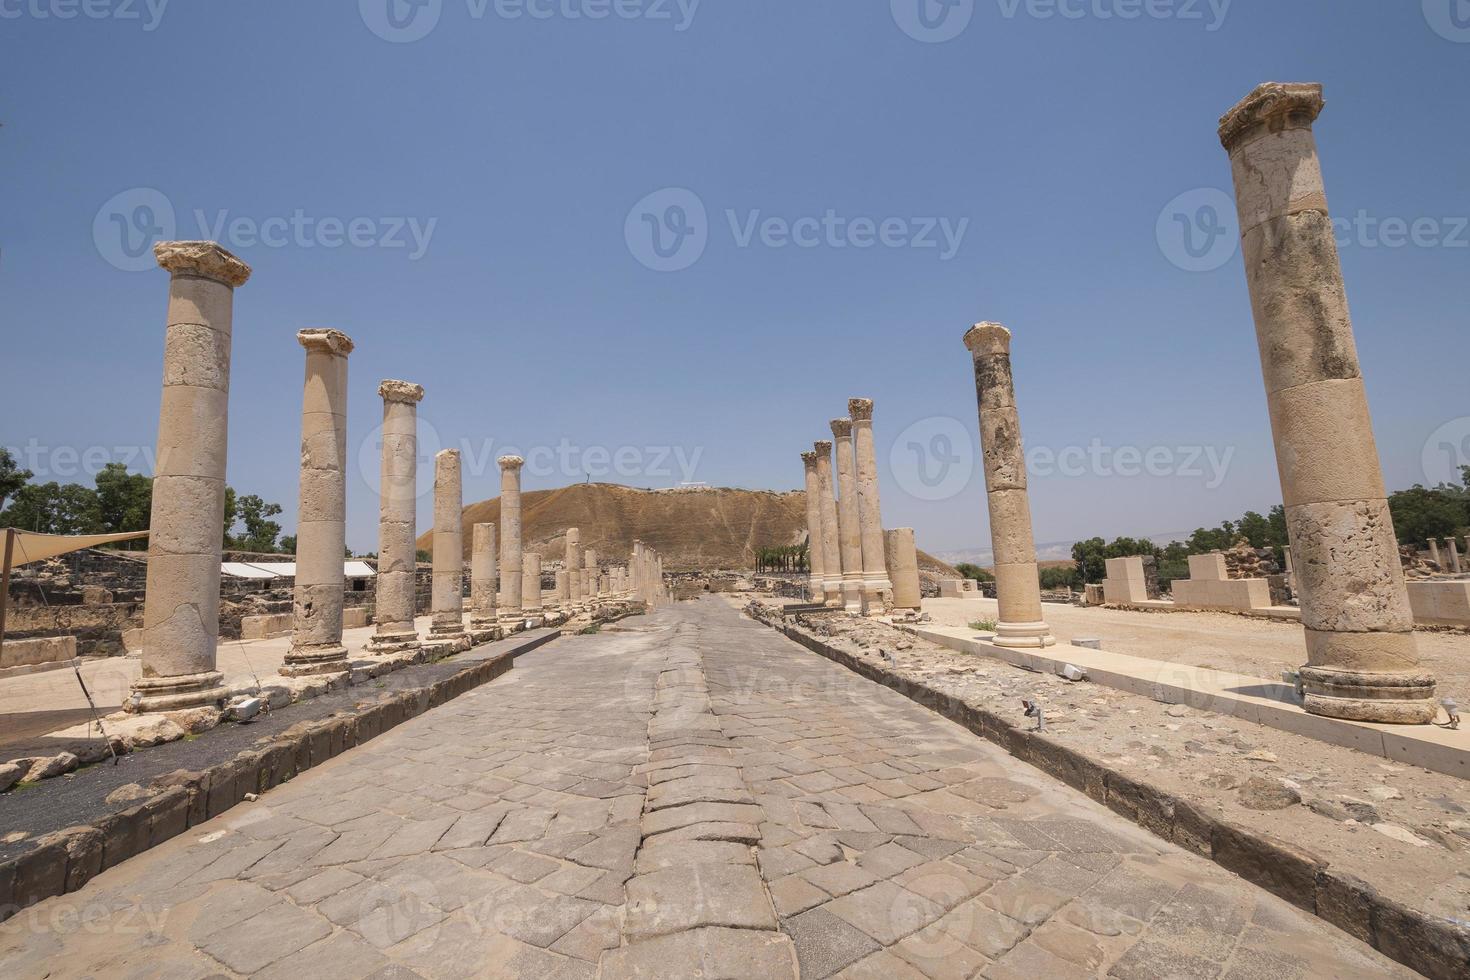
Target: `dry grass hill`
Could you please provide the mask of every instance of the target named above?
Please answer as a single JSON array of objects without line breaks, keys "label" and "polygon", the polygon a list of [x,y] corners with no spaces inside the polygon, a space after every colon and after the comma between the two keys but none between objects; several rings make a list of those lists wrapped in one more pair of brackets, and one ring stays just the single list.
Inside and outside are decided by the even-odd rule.
[{"label": "dry grass hill", "polygon": [[[564,529],[579,527],[583,549],[596,549],[601,557],[609,560],[630,554],[635,538],[657,549],[663,556],[666,571],[753,569],[756,548],[800,544],[806,536],[806,505],[804,492],[777,492],[718,488],[647,490],[591,482],[555,490],[527,492],[521,496],[524,550],[541,553],[545,562],[561,561],[564,556]],[[500,523],[500,500],[496,498],[467,506],[463,514],[465,556],[469,557],[474,523]],[[943,575],[957,575],[947,566],[920,551],[920,570]],[[431,550],[431,533],[419,537],[418,549]]]}]

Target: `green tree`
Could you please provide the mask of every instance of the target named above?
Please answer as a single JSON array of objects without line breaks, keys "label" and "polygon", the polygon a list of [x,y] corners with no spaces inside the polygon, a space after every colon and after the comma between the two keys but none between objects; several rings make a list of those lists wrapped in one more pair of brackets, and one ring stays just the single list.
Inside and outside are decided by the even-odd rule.
[{"label": "green tree", "polygon": [[[288,554],[295,555],[297,552],[297,535],[290,535],[281,537],[278,544],[278,549],[281,554]],[[346,557],[351,557],[350,548]]]},{"label": "green tree", "polygon": [[1162,554],[1162,549],[1147,538],[1118,537],[1108,544],[1101,536],[1074,543],[1072,556],[1077,566],[1073,576],[1073,582],[1094,584],[1102,582],[1106,575],[1106,560],[1110,558],[1141,556],[1152,556],[1158,559]]},{"label": "green tree", "polygon": [[8,508],[0,516],[0,525],[41,533],[56,534],[99,533],[97,497],[93,490],[82,485],[51,482],[44,484],[26,484],[15,493]]},{"label": "green tree", "polygon": [[994,581],[994,576],[980,567],[971,563],[960,563],[954,566],[963,578],[981,582],[987,582]]},{"label": "green tree", "polygon": [[[98,525],[101,533],[119,533],[149,529],[151,518],[152,479],[141,474],[130,474],[123,463],[109,463],[95,477]],[[141,542],[127,542],[128,547]]]},{"label": "green tree", "polygon": [[31,471],[20,469],[9,449],[0,448],[0,512],[4,512],[7,500],[27,484],[34,475]]},{"label": "green tree", "polygon": [[243,525],[243,533],[230,539],[230,546],[237,550],[259,553],[271,553],[275,551],[277,538],[281,530],[280,524],[268,518],[281,514],[282,510],[279,504],[267,503],[257,494],[236,497],[239,517],[238,522]]},{"label": "green tree", "polygon": [[1470,507],[1465,500],[1457,497],[1453,489],[1428,489],[1418,485],[1410,489],[1396,492],[1389,497],[1389,507],[1398,541],[1403,544],[1421,545],[1430,538],[1440,538],[1455,534],[1470,524]]}]

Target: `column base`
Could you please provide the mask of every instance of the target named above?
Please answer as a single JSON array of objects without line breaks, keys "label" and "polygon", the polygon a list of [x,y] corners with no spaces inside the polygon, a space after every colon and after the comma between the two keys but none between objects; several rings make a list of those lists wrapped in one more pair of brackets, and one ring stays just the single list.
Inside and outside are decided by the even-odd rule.
[{"label": "column base", "polygon": [[1057,641],[1046,622],[1020,623],[1009,623],[1001,622],[997,624],[995,640],[991,641],[994,645],[1010,648],[1043,648],[1056,645]]},{"label": "column base", "polygon": [[418,649],[421,644],[419,636],[416,632],[401,632],[397,633],[378,633],[370,638],[365,648],[366,652],[376,655],[384,655],[401,653]]},{"label": "column base", "polygon": [[223,674],[218,671],[208,671],[194,674],[152,678],[141,677],[132,685],[133,696],[123,705],[126,712],[141,714],[204,707],[213,707],[225,700],[229,693],[223,683]]},{"label": "column base", "polygon": [[288,652],[284,662],[277,672],[282,676],[291,677],[312,676],[321,674],[342,673],[351,670],[346,647],[339,643],[316,646],[293,646]]},{"label": "column base", "polygon": [[860,581],[844,581],[842,585],[841,600],[842,606],[846,612],[859,615],[863,614],[865,608],[862,584]]},{"label": "column base", "polygon": [[1304,689],[1304,707],[1309,713],[1347,720],[1394,724],[1428,724],[1436,717],[1438,705],[1434,698],[1436,681],[1432,675],[1421,673],[1368,672],[1336,669],[1310,665],[1301,667],[1299,673]]}]

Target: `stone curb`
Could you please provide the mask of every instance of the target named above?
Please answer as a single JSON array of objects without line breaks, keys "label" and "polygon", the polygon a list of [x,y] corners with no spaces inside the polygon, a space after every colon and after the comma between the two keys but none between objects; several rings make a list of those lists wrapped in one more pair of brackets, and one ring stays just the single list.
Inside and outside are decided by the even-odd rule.
[{"label": "stone curb", "polygon": [[341,715],[293,726],[262,747],[241,752],[232,759],[199,772],[186,783],[172,787],[134,807],[111,814],[94,825],[72,827],[38,838],[36,848],[0,865],[0,922],[47,898],[79,890],[92,877],[234,807],[249,794],[258,795],[358,745],[511,671],[515,659],[561,636],[560,630],[553,630],[496,657],[470,664],[455,674],[423,687],[391,695],[351,715]]},{"label": "stone curb", "polygon": [[794,626],[752,616],[798,644],[870,680],[890,688],[1000,746],[1016,758],[1047,773],[1162,838],[1203,857],[1350,934],[1394,960],[1434,980],[1458,980],[1470,974],[1470,930],[1410,908],[1377,893],[1370,884],[1332,869],[1326,861],[1293,845],[1202,813],[1184,800],[1126,776],[1066,746],[920,682],[836,648]]}]

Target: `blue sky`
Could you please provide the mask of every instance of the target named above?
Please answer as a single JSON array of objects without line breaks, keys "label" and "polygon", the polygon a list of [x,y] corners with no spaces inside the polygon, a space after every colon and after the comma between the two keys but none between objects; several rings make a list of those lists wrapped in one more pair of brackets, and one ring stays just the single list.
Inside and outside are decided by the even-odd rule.
[{"label": "blue sky", "polygon": [[352,335],[350,426],[356,451],[349,488],[349,545],[375,547],[377,380],[395,376],[425,385],[426,447],[465,447],[467,502],[497,493],[493,458],[509,446],[533,454],[531,490],[593,477],[654,487],[682,481],[791,490],[802,483],[799,456],[855,395],[874,397],[886,524],[916,526],[920,547],[943,552],[988,542],[965,328],[984,318],[1011,326],[1021,419],[1030,451],[1037,539],[1183,531],[1280,500],[1248,299],[1231,225],[1228,161],[1215,136],[1216,118],[1263,79],[1323,81],[1329,105],[1316,126],[1331,206],[1345,224],[1342,257],[1386,477],[1392,488],[1436,478],[1470,450],[1466,392],[1470,187],[1463,99],[1470,79],[1470,4],[1462,0],[1060,0],[923,0],[828,0],[462,0],[329,2],[169,3],[115,0],[0,0],[0,167],[0,307],[5,385],[0,444],[26,450],[40,475],[67,480],[89,459],[134,457],[155,438],[166,283],[162,270],[135,271],[128,250],[162,227],[184,239],[217,234],[256,270],[236,298],[229,482],[282,503],[294,524],[302,360],[296,329],[331,325]]}]

